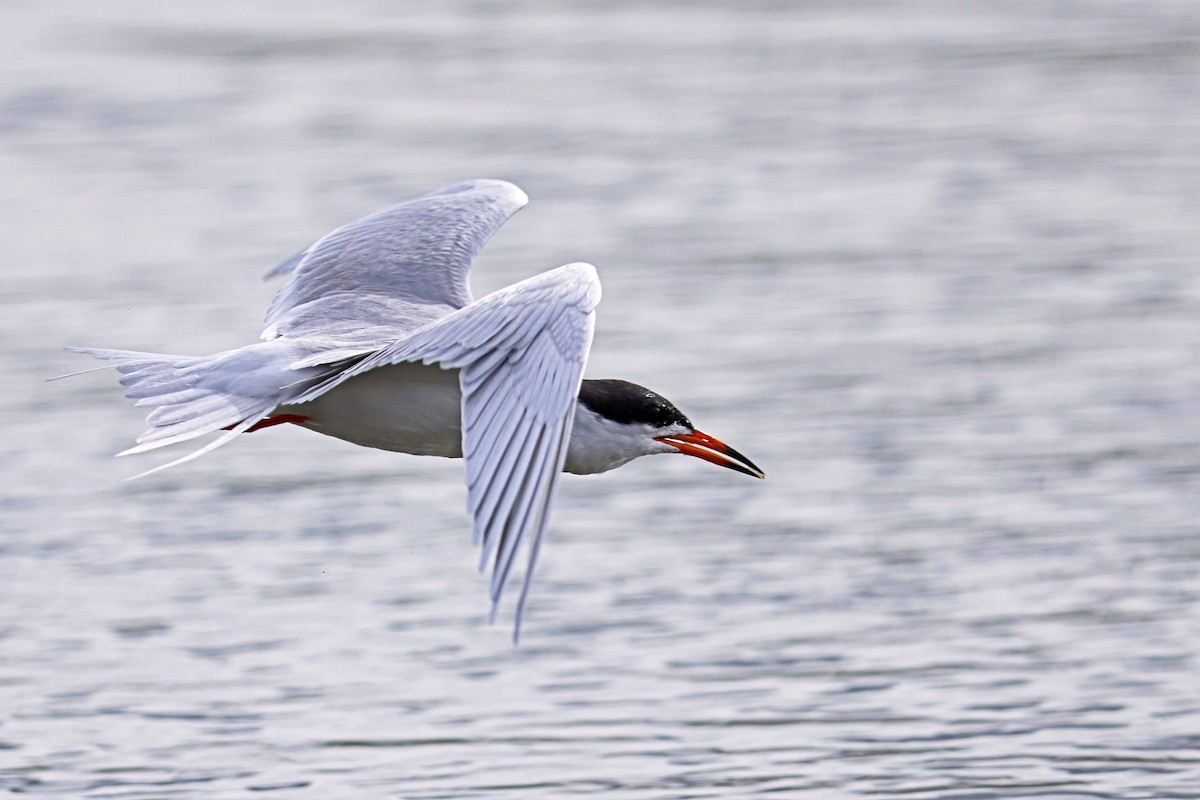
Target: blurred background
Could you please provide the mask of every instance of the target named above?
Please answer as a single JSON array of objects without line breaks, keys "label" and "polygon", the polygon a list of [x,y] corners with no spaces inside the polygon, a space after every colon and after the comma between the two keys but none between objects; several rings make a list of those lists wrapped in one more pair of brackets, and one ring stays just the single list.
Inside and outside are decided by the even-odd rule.
[{"label": "blurred background", "polygon": [[[1200,471],[1200,271],[1200,6],[1190,0],[972,3],[349,2],[41,2],[0,6],[0,325],[5,456],[0,463],[0,790],[87,798],[346,797],[697,797],[1200,798]],[[369,451],[293,429],[260,432],[173,471],[122,484],[170,455],[112,460],[141,430],[141,417],[106,371],[52,384],[42,379],[92,365],[60,350],[70,343],[197,355],[254,341],[274,289],[262,273],[335,226],[446,184],[477,176],[512,179],[532,197],[476,262],[476,295],[572,260],[596,263],[605,286],[589,374],[645,383],[766,469],[765,483],[686,459],[644,459],[608,475],[563,480],[519,649],[510,646],[511,606],[492,627],[470,540],[460,463]]]}]

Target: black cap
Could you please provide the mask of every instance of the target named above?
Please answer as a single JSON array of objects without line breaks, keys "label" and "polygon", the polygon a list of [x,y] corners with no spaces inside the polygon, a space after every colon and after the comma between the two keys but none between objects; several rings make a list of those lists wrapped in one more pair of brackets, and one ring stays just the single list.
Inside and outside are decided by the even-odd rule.
[{"label": "black cap", "polygon": [[664,428],[672,426],[682,426],[690,430],[694,429],[689,419],[664,397],[644,387],[623,380],[611,379],[584,379],[579,394],[579,402],[598,415],[622,424],[640,423],[655,428]]}]

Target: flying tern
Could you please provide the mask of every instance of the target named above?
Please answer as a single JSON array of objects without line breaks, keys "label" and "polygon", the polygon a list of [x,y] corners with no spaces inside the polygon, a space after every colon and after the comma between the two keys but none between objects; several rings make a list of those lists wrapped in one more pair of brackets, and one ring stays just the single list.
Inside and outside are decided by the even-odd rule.
[{"label": "flying tern", "polygon": [[67,349],[114,362],[127,397],[152,410],[137,445],[118,455],[138,453],[220,432],[219,436],[200,449],[150,472],[188,461],[243,434],[285,422],[370,448],[464,459],[474,543],[482,543],[480,571],[491,565],[490,594],[493,619],[518,549],[525,543],[527,564],[514,627],[516,640],[560,472],[587,474],[606,472],[643,455],[680,452],[761,479],[764,473],[739,452],[699,430],[668,400],[644,387],[621,380],[582,379],[593,335],[595,309],[602,293],[595,268],[587,263],[568,263],[473,301],[467,279],[474,257],[496,230],[529,200],[520,188],[506,181],[481,179],[449,186],[338,228],[267,274],[288,277],[269,308],[261,342],[217,354],[195,357],[88,348]]}]

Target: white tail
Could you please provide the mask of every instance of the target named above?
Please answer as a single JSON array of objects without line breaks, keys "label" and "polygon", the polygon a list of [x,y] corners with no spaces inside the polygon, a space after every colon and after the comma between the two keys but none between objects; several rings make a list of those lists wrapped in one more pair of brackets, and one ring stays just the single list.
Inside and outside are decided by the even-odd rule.
[{"label": "white tail", "polygon": [[135,399],[135,405],[154,408],[147,417],[147,429],[137,438],[137,444],[117,455],[130,455],[193,439],[223,429],[225,433],[197,451],[135,477],[180,464],[215,449],[269,416],[277,407],[293,399],[315,383],[327,378],[337,369],[330,366],[291,368],[297,358],[307,355],[285,340],[274,340],[208,356],[192,357],[106,349],[72,348],[68,350],[115,362],[128,398]]}]

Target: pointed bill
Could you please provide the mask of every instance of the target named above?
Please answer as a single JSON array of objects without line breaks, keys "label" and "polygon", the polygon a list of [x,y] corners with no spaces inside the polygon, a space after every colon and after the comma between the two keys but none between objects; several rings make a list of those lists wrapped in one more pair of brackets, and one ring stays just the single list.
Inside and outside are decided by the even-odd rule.
[{"label": "pointed bill", "polygon": [[683,454],[693,456],[726,468],[761,479],[765,478],[763,471],[743,455],[714,437],[697,430],[689,433],[658,437],[657,440],[674,447]]}]

